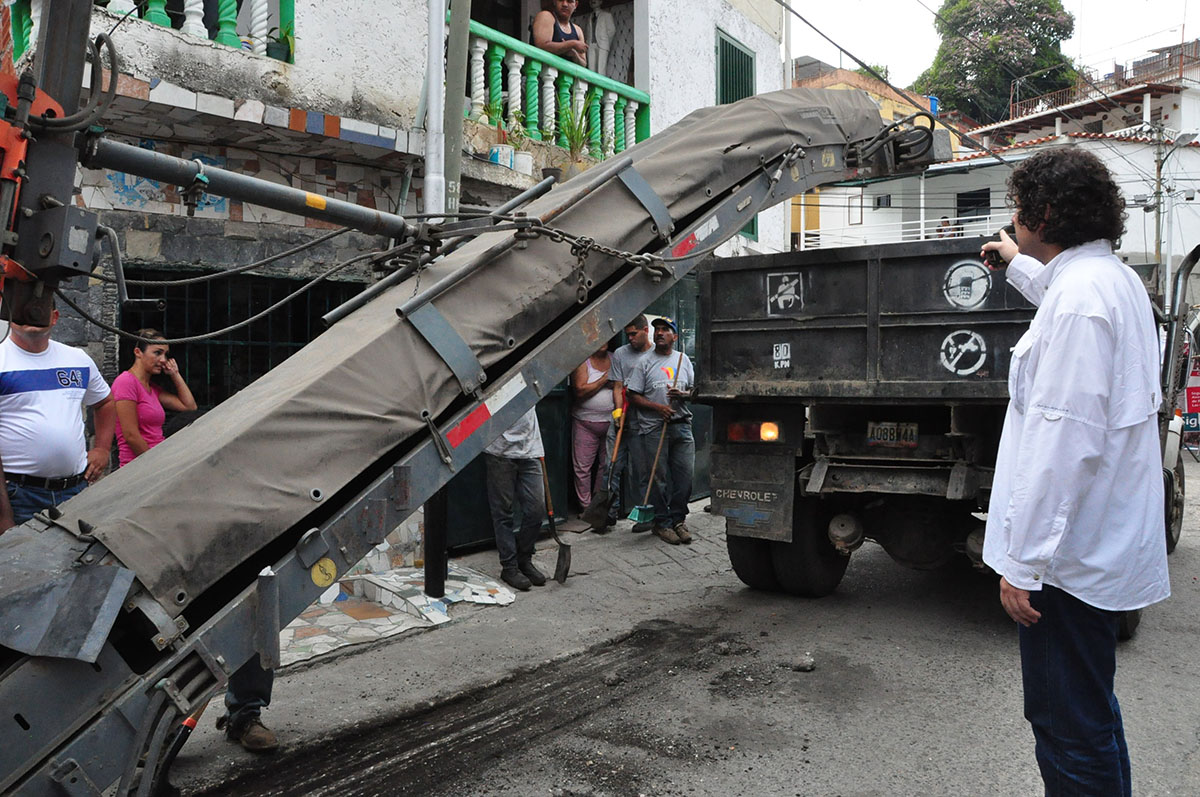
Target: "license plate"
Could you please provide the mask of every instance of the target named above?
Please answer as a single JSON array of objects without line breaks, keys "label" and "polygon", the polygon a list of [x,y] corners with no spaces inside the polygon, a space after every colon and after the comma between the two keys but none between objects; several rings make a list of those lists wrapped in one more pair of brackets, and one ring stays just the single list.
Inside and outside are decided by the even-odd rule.
[{"label": "license plate", "polygon": [[914,423],[880,422],[868,422],[867,435],[867,445],[872,446],[915,448],[918,444],[918,424]]}]

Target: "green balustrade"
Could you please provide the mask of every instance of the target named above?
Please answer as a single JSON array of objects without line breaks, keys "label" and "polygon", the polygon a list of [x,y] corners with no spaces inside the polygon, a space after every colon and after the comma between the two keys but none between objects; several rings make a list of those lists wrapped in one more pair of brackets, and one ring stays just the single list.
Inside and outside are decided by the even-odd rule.
[{"label": "green balustrade", "polygon": [[[546,67],[554,67],[558,72],[555,82],[555,95],[558,109],[570,106],[573,86],[581,80],[586,82],[589,90],[584,99],[583,111],[588,121],[588,143],[591,154],[596,157],[604,157],[602,97],[607,90],[617,95],[613,109],[614,153],[626,150],[626,126],[624,112],[630,102],[637,103],[635,138],[640,141],[649,136],[650,98],[647,93],[582,67],[577,64],[492,29],[472,19],[469,33],[490,42],[485,55],[486,108],[501,105],[504,83],[503,57],[512,51],[524,56],[522,89],[525,126],[529,139],[542,140],[540,75]],[[558,146],[566,148],[566,137],[556,119],[554,139]]]},{"label": "green balustrade", "polygon": [[17,0],[9,9],[10,17],[10,27],[13,39],[13,59],[15,63],[29,48],[32,29],[32,17],[30,9],[30,0]]},{"label": "green balustrade", "polygon": [[585,102],[589,123],[589,146],[590,154],[596,158],[604,158],[602,143],[602,124],[601,101],[602,90],[597,87],[592,87]]},{"label": "green balustrade", "polygon": [[[560,75],[557,80],[557,108],[560,109],[570,107],[572,89],[575,79],[572,75]],[[556,128],[558,133],[556,142],[558,146],[566,149],[568,145],[566,135],[562,125],[558,123],[557,119],[561,118],[561,114],[556,119]]]},{"label": "green balustrade", "polygon": [[214,39],[217,43],[237,49],[241,48],[241,41],[236,32],[237,14],[237,0],[218,0],[218,31]]},{"label": "green balustrade", "polygon": [[622,97],[619,97],[615,103],[614,112],[614,153],[620,153],[626,148],[625,115],[625,109],[629,101]]},{"label": "green balustrade", "polygon": [[539,127],[540,83],[539,76],[543,66],[542,62],[534,59],[527,59],[525,63],[525,91],[524,120],[527,138],[541,141],[541,135]]},{"label": "green balustrade", "polygon": [[166,0],[147,0],[146,7],[143,15],[143,19],[154,24],[165,27],[171,27],[171,22],[166,12]]},{"label": "green balustrade", "polygon": [[[507,53],[504,47],[493,43],[489,47],[485,57],[487,63],[486,68],[486,77],[488,88],[485,109],[491,108],[491,112],[487,112],[491,124],[503,124],[502,103],[504,70],[503,61]],[[499,118],[492,118],[493,112]]]}]

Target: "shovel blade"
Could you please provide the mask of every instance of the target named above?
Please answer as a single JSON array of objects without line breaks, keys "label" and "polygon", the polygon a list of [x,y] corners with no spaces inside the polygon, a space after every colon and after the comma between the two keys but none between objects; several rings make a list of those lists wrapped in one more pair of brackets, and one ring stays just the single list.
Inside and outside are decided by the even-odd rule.
[{"label": "shovel blade", "polygon": [[560,584],[564,584],[568,577],[571,561],[571,546],[567,544],[560,544],[558,548],[558,553],[554,576],[554,580]]},{"label": "shovel blade", "polygon": [[581,515],[581,519],[591,528],[602,529],[607,525],[611,499],[611,495],[608,489],[601,489],[586,509]]}]

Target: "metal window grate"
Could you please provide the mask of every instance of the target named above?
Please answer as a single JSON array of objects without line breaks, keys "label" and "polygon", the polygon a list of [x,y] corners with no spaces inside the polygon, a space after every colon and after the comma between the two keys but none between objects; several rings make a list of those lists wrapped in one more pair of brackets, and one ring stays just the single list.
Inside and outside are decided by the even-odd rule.
[{"label": "metal window grate", "polygon": [[[227,336],[173,347],[171,352],[202,410],[212,408],[266,373],[322,332],[321,316],[365,288],[361,282],[329,282],[317,285],[285,307]],[[131,298],[164,298],[167,306],[163,311],[123,313],[120,326],[129,332],[148,327],[159,329],[169,338],[187,337],[228,326],[261,311],[304,284],[307,280],[240,275],[191,285],[164,287],[130,285]],[[154,280],[175,279],[202,273],[130,268],[129,278]],[[133,342],[121,338],[117,363],[124,370],[132,361]]]},{"label": "metal window grate", "polygon": [[735,102],[755,94],[755,54],[719,29],[717,33],[717,104],[724,104]]}]

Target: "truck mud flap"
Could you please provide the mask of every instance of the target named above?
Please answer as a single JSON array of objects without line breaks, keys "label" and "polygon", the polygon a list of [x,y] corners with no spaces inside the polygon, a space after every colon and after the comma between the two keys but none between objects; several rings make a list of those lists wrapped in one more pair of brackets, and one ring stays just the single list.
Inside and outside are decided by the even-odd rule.
[{"label": "truck mud flap", "polygon": [[792,512],[795,484],[795,452],[791,450],[762,452],[742,447],[730,448],[713,446],[711,456],[711,512],[725,517],[727,534],[771,540],[790,541],[792,534]]}]

